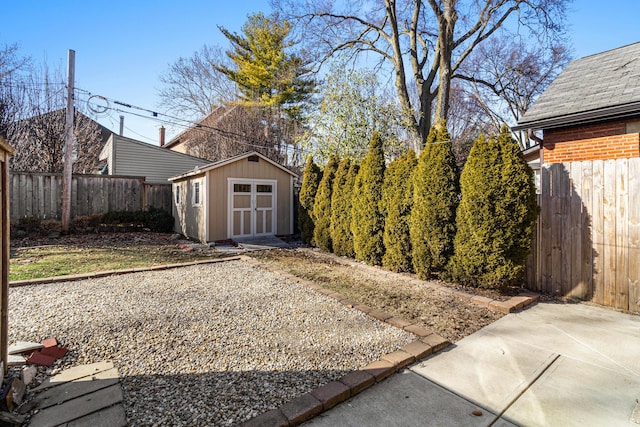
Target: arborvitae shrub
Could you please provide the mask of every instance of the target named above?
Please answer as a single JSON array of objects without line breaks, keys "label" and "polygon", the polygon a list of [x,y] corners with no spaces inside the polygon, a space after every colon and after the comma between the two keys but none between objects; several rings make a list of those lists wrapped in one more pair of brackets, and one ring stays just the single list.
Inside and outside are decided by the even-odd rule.
[{"label": "arborvitae shrub", "polygon": [[324,169],[322,178],[319,184],[314,203],[313,211],[315,220],[314,233],[314,244],[321,249],[328,251],[332,251],[331,233],[330,229],[331,221],[331,203],[333,183],[338,164],[337,159],[335,155],[331,155]]},{"label": "arborvitae shrub", "polygon": [[298,223],[302,241],[308,244],[312,244],[313,238],[314,228],[313,207],[316,194],[321,176],[321,170],[313,161],[312,157],[308,156],[303,176],[303,179],[299,195],[300,205],[298,219]]},{"label": "arborvitae shrub", "polygon": [[380,265],[384,251],[383,235],[384,229],[384,218],[380,210],[380,202],[382,195],[382,189],[385,165],[382,141],[377,131],[372,137],[368,153],[363,160],[355,181],[352,204],[352,215],[351,228],[353,235],[356,258],[372,265]]},{"label": "arborvitae shrub", "polygon": [[523,266],[530,252],[535,224],[539,210],[536,200],[533,172],[526,163],[516,143],[511,137],[508,128],[504,127],[499,136],[488,140],[482,135],[475,141],[461,177],[462,198],[457,215],[458,230],[455,239],[455,253],[450,262],[450,272],[453,279],[464,284],[495,289],[503,289],[521,280],[523,275]]},{"label": "arborvitae shrub", "polygon": [[385,182],[383,194],[383,205],[386,205],[386,213],[384,235],[383,239],[385,247],[385,253],[382,260],[383,266],[393,271],[400,272],[412,271],[412,260],[411,253],[412,249],[409,230],[409,219],[412,205],[413,191],[410,178],[417,161],[414,151],[411,150],[389,164],[385,172]]},{"label": "arborvitae shrub", "polygon": [[433,126],[428,138],[426,146],[420,156],[412,177],[413,183],[413,205],[410,217],[410,231],[414,271],[420,278],[425,279],[436,273],[444,270],[450,257],[453,253],[453,242],[456,230],[455,223],[456,210],[459,199],[459,192],[458,171],[449,136],[444,123]]},{"label": "arborvitae shrub", "polygon": [[333,252],[339,256],[354,257],[353,238],[351,230],[351,214],[353,189],[357,173],[359,168],[357,164],[353,163],[346,157],[339,164],[335,174],[333,188],[331,204],[331,235],[333,248]]}]

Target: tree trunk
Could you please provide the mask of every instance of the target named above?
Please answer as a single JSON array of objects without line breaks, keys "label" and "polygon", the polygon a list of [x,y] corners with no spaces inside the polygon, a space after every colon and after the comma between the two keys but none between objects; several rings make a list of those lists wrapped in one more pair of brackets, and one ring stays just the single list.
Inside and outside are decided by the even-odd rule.
[{"label": "tree trunk", "polygon": [[455,8],[455,0],[446,0],[444,6],[444,12],[439,16],[438,23],[439,27],[438,44],[440,53],[439,60],[439,81],[437,105],[434,118],[436,123],[447,119],[450,101],[450,93],[452,73],[452,53],[454,45],[454,37],[455,25],[458,17]]}]

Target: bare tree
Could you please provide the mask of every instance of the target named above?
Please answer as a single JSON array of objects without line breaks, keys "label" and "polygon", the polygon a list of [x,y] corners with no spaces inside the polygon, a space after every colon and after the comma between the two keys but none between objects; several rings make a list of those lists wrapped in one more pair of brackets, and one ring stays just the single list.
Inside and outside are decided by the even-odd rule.
[{"label": "bare tree", "polygon": [[[348,2],[288,0],[272,0],[274,7],[282,14],[300,25],[304,32],[304,39],[324,60],[339,52],[349,52],[357,59],[365,54],[380,58],[379,67],[390,64],[394,78],[394,83],[406,123],[415,138],[416,149],[420,149],[426,138],[433,120],[437,121],[448,118],[451,81],[469,55],[508,21],[513,27],[527,28],[533,35],[553,35],[561,31],[567,0],[357,0]],[[412,102],[408,85],[414,85],[417,93],[417,102]]]},{"label": "bare tree", "polygon": [[19,79],[18,75],[22,72],[27,70],[31,62],[29,58],[23,57],[19,54],[18,48],[16,44],[6,45],[0,48],[0,135],[6,136],[9,125],[15,121],[19,116],[20,107],[23,103],[24,95],[23,87],[17,83]]},{"label": "bare tree", "polygon": [[[50,73],[45,65],[40,72],[33,72],[23,79],[12,84],[21,92],[19,104],[15,106],[17,113],[16,119],[7,128],[7,138],[16,150],[16,154],[11,160],[11,168],[16,171],[39,172],[61,172],[63,168],[65,113],[65,84],[61,72]],[[99,125],[88,117],[77,111],[74,131],[76,160],[73,166],[73,173],[93,173],[99,164],[98,155],[102,148],[102,139]]]},{"label": "bare tree", "polygon": [[451,88],[449,113],[449,117],[447,121],[447,128],[451,137],[452,149],[454,153],[458,167],[462,169],[465,163],[472,145],[480,134],[490,135],[495,132],[491,118],[486,112],[483,105],[475,95],[469,93],[461,86],[459,81],[454,81]]},{"label": "bare tree", "polygon": [[201,49],[188,58],[180,58],[169,66],[168,70],[159,78],[163,85],[160,90],[161,106],[175,114],[182,115],[192,119],[205,116],[212,112],[216,107],[237,100],[237,85],[215,67],[230,67],[232,63],[221,47],[204,45]]},{"label": "bare tree", "polygon": [[[572,60],[569,51],[563,43],[553,43],[549,46],[541,45],[531,45],[519,40],[514,41],[511,35],[503,35],[494,39],[492,43],[483,45],[471,56],[460,74],[455,76],[466,81],[465,90],[468,97],[475,98],[478,104],[493,121],[493,132],[498,133],[504,123],[511,125],[516,123],[561,71]],[[516,137],[522,149],[527,148],[527,136],[519,134]]]}]

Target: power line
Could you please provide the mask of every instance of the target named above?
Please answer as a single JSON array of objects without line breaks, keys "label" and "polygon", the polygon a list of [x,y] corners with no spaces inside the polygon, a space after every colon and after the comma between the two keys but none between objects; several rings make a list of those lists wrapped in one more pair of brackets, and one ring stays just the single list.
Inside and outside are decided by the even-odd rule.
[{"label": "power line", "polygon": [[[253,144],[242,140],[247,140],[255,142],[261,141],[254,137],[222,129],[216,127],[166,114],[157,112],[153,110],[120,101],[100,95],[96,95],[84,89],[79,89],[84,93],[91,96],[86,100],[89,109],[94,112],[110,110],[116,112],[130,114],[139,117],[152,120],[164,124],[180,127],[186,129],[190,128],[195,131],[200,132],[205,132],[212,135],[219,135],[225,137],[234,139],[236,143],[250,147],[263,149],[269,147],[262,144]],[[107,105],[97,107],[92,107],[89,103],[92,98],[97,98],[105,101]],[[125,110],[110,105],[112,103],[127,108],[134,109],[152,114],[149,116]],[[296,148],[287,144],[284,148],[287,152],[291,150],[295,154]],[[162,120],[161,116],[167,118]],[[151,139],[144,137],[148,140],[152,140]],[[299,148],[298,151],[303,151]]]}]

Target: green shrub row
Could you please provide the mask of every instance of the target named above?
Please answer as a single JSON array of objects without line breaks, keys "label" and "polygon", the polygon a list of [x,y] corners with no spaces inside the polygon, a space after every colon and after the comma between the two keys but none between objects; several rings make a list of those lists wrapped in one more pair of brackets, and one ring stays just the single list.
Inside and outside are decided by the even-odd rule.
[{"label": "green shrub row", "polygon": [[463,172],[459,175],[446,126],[442,123],[432,128],[425,147],[417,160],[414,151],[409,151],[386,165],[380,135],[373,134],[367,155],[359,166],[349,159],[330,159],[323,171],[308,157],[300,195],[300,227],[303,241],[343,256],[351,257],[398,272],[414,272],[421,278],[438,277],[473,286],[501,289],[522,281],[524,264],[529,255],[538,212],[532,172],[506,126],[499,135],[488,138],[481,136],[475,141]]},{"label": "green shrub row", "polygon": [[[94,232],[105,226],[111,226],[124,225],[145,228],[155,232],[169,232],[173,231],[174,223],[174,219],[171,214],[162,209],[151,207],[146,211],[115,211],[87,216],[76,217],[71,220],[71,231],[75,233]],[[41,234],[59,233],[61,230],[61,222],[56,220],[42,220],[37,217],[26,217],[11,223],[11,232],[13,235],[26,234]]]}]

